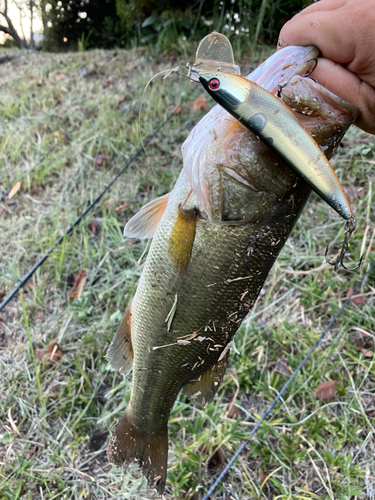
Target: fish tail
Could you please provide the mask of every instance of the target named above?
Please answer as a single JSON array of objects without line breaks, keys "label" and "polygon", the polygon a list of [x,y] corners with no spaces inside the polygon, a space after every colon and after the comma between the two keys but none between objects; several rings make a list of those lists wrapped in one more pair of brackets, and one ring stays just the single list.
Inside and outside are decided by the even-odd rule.
[{"label": "fish tail", "polygon": [[107,450],[107,456],[109,461],[118,465],[123,464],[128,464],[137,461],[142,468],[148,480],[149,486],[154,488],[161,494],[163,493],[166,480],[168,448],[168,428],[166,424],[160,432],[154,432],[147,434],[140,432],[132,422],[128,408],[125,412],[109,442]]}]

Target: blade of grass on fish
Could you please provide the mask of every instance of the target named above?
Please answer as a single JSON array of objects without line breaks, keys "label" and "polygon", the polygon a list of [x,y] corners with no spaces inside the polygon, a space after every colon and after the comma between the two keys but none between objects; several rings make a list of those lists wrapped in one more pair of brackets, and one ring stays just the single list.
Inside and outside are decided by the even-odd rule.
[{"label": "blade of grass on fish", "polygon": [[169,333],[171,325],[172,322],[176,311],[178,298],[178,294],[176,294],[174,300],[174,302],[170,311],[167,316],[166,320],[165,321],[167,324],[167,330]]}]

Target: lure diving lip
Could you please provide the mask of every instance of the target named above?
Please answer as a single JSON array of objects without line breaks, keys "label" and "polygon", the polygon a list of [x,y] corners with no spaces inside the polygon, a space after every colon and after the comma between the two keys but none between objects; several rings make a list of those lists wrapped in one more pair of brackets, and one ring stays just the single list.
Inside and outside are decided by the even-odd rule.
[{"label": "lure diving lip", "polygon": [[293,114],[289,107],[274,95],[255,83],[237,75],[221,72],[199,71],[198,75],[201,83],[214,100],[245,126],[254,133],[269,147],[273,150],[295,171],[305,180],[316,193],[320,196],[344,219],[354,221],[352,210],[343,188],[337,176],[329,162],[315,141]]}]

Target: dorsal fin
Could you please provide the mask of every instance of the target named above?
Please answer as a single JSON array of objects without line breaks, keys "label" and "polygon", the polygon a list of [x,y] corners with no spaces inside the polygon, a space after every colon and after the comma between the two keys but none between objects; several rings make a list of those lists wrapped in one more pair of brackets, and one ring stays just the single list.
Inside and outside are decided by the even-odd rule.
[{"label": "dorsal fin", "polygon": [[129,220],[124,229],[124,236],[142,239],[152,238],[158,226],[166,208],[169,199],[170,193],[168,193],[154,200],[153,200],[140,209],[141,210]]},{"label": "dorsal fin", "polygon": [[217,391],[228,364],[229,351],[218,361],[205,372],[196,380],[184,386],[182,390],[184,394],[186,394],[193,403],[203,407],[212,401]]},{"label": "dorsal fin", "polygon": [[106,357],[111,368],[118,371],[122,374],[125,375],[131,371],[133,362],[133,356],[134,356],[131,338],[131,306],[129,306],[108,349]]}]

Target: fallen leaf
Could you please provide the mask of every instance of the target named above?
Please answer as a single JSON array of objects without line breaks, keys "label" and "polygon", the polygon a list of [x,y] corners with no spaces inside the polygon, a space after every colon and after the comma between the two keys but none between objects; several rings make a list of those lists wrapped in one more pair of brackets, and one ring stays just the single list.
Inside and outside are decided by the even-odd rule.
[{"label": "fallen leaf", "polygon": [[64,78],[65,75],[63,73],[59,72],[57,72],[55,78],[57,79],[55,80],[59,80],[63,78]]},{"label": "fallen leaf", "polygon": [[102,225],[99,221],[93,221],[89,223],[88,227],[95,236],[99,237],[101,233],[101,229]]},{"label": "fallen leaf", "polygon": [[214,470],[221,466],[223,463],[223,454],[220,448],[209,458],[207,465],[209,470]]},{"label": "fallen leaf", "polygon": [[78,274],[76,278],[73,286],[70,292],[69,293],[68,298],[70,301],[81,297],[83,292],[86,285],[87,279],[83,270],[81,270]]},{"label": "fallen leaf", "polygon": [[356,349],[361,352],[364,356],[368,358],[372,358],[374,353],[371,351],[362,347],[358,347],[357,345]]},{"label": "fallen leaf", "polygon": [[227,408],[227,413],[228,417],[235,419],[237,419],[240,415],[241,412],[240,412],[239,408],[234,405],[235,398],[233,397],[232,396],[229,400]]},{"label": "fallen leaf", "polygon": [[96,165],[102,165],[103,162],[109,158],[105,155],[100,154],[98,155],[97,156],[95,160]]},{"label": "fallen leaf", "polygon": [[321,401],[332,401],[336,393],[336,389],[337,381],[328,381],[320,384],[316,390],[315,389],[314,395]]},{"label": "fallen leaf", "polygon": [[125,95],[123,94],[119,96],[118,101],[120,103],[122,103],[125,99]]},{"label": "fallen leaf", "polygon": [[32,455],[36,453],[37,449],[36,447],[32,448],[31,448],[25,452],[24,453],[23,455],[24,457],[25,458]]},{"label": "fallen leaf", "polygon": [[207,110],[207,99],[204,97],[200,96],[194,101],[193,106],[193,110],[199,109],[204,112]]},{"label": "fallen leaf", "polygon": [[[209,470],[213,470],[222,465],[223,463],[223,454],[220,448],[208,458],[207,465]],[[209,450],[208,451],[208,447],[206,444],[202,444],[199,448],[199,452],[203,455],[207,455]]]},{"label": "fallen leaf", "polygon": [[179,114],[181,112],[182,108],[182,106],[181,105],[177,105],[173,110],[174,115],[175,114]]},{"label": "fallen leaf", "polygon": [[68,109],[65,108],[61,109],[61,110],[59,114],[60,117],[64,116],[67,110]]},{"label": "fallen leaf", "polygon": [[[356,304],[365,304],[365,300],[363,295],[353,295],[350,299],[350,301]],[[353,288],[351,287],[349,287],[347,293],[347,297],[349,297],[353,292]]]},{"label": "fallen leaf", "polygon": [[57,342],[57,338],[56,336],[48,345],[46,354],[48,363],[49,362],[58,362],[61,357],[63,353]]},{"label": "fallen leaf", "polygon": [[275,370],[288,377],[289,377],[293,374],[292,373],[286,362],[283,358],[279,358],[277,361],[276,365]]},{"label": "fallen leaf", "polygon": [[11,189],[8,195],[8,199],[11,199],[19,190],[21,186],[21,182],[19,180]]},{"label": "fallen leaf", "polygon": [[2,300],[5,296],[5,292],[2,290],[0,290],[0,300]]},{"label": "fallen leaf", "polygon": [[127,207],[128,205],[129,204],[125,203],[121,205],[120,205],[116,207],[115,206],[115,211],[118,211],[122,209],[123,208]]}]

